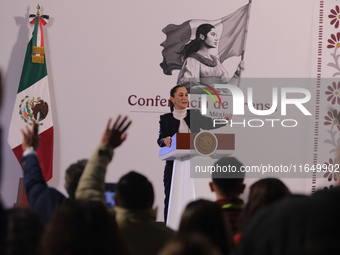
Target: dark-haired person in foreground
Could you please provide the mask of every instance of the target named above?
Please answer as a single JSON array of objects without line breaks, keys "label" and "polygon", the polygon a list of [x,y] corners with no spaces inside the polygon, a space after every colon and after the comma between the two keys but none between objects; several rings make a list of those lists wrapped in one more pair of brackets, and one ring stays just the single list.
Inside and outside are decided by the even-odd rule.
[{"label": "dark-haired person in foreground", "polygon": [[208,239],[214,245],[220,250],[223,255],[228,255],[233,248],[232,235],[229,224],[223,212],[219,206],[215,203],[211,201],[203,199],[198,199],[187,204],[182,214],[177,235],[181,240],[185,240],[191,236],[197,234],[199,234]]},{"label": "dark-haired person in foreground", "polygon": [[238,170],[236,172],[218,172],[216,171],[212,173],[212,182],[209,183],[211,191],[215,192],[216,196],[216,202],[222,209],[226,215],[229,221],[233,234],[236,234],[238,231],[238,221],[242,211],[244,207],[244,203],[240,196],[243,192],[245,188],[244,180],[245,174],[239,171],[243,165],[240,161],[233,157],[226,157],[218,160],[215,165],[216,170],[219,166],[220,169],[233,167]]},{"label": "dark-haired person in foreground", "polygon": [[176,238],[168,242],[159,254],[160,255],[186,255],[190,254],[201,255],[223,255],[219,249],[209,240],[206,237],[199,234],[194,234],[189,236],[185,239],[181,238]]},{"label": "dark-haired person in foreground", "polygon": [[157,211],[152,209],[154,201],[154,193],[153,186],[145,176],[132,171],[120,178],[116,190],[116,205],[115,209],[117,222],[124,235],[134,254],[157,254],[162,248],[174,235],[174,231],[162,224],[156,222],[156,215]]},{"label": "dark-haired person in foreground", "polygon": [[6,253],[0,253],[0,254],[11,255],[38,255],[38,250],[39,242],[44,230],[44,226],[38,214],[29,208],[21,207],[15,207],[6,210],[6,218],[8,226],[7,230],[6,243]]},{"label": "dark-haired person in foreground", "polygon": [[96,201],[100,201],[104,204],[106,204],[106,199],[104,194],[105,190],[105,176],[108,164],[111,162],[114,153],[114,149],[118,147],[123,143],[126,138],[126,131],[130,125],[132,121],[127,121],[127,117],[120,121],[121,116],[119,115],[112,126],[112,121],[111,117],[109,120],[106,128],[102,137],[101,142],[88,162],[86,166],[83,174],[79,182],[78,186],[76,190],[76,199],[91,200]]},{"label": "dark-haired person in foreground", "polygon": [[41,239],[40,246],[40,255],[127,255],[131,255],[127,250],[126,242],[122,237],[114,218],[110,215],[105,206],[100,201],[79,201],[75,200],[64,203],[53,216],[44,233]]},{"label": "dark-haired person in foreground", "polygon": [[[241,255],[291,255],[295,254],[304,255],[312,255],[339,254],[340,226],[339,216],[340,214],[340,189],[339,184],[335,188],[328,190],[321,190],[308,197],[297,197],[276,203],[264,209],[257,214],[246,228],[242,237],[241,241],[234,254]],[[340,182],[340,176],[336,176]]]},{"label": "dark-haired person in foreground", "polygon": [[36,211],[41,218],[44,224],[48,223],[52,214],[67,200],[73,200],[75,196],[75,191],[79,180],[84,170],[87,160],[80,160],[75,163],[70,165],[66,171],[65,180],[65,187],[69,195],[69,199],[56,189],[48,186],[43,176],[40,164],[36,152],[39,145],[38,127],[40,126],[35,121],[31,129],[26,126],[26,131],[22,130],[23,138],[22,146],[24,153],[23,152],[22,162],[24,185],[27,196],[29,207]]},{"label": "dark-haired person in foreground", "polygon": [[264,208],[281,200],[291,198],[291,193],[287,186],[278,178],[263,178],[253,183],[249,188],[248,201],[245,207],[241,216],[240,225],[241,231],[247,225],[248,225],[251,220],[256,214],[259,211]]},{"label": "dark-haired person in foreground", "polygon": [[[116,192],[116,205],[112,212],[116,212],[116,220],[133,254],[137,254],[156,255],[167,240],[173,236],[173,231],[163,225],[156,222],[156,211],[152,209],[154,198],[154,193],[152,185],[145,176],[134,172],[129,172],[120,179],[117,185]],[[104,204],[106,203],[104,194],[105,188],[105,177],[107,166],[112,160],[114,149],[121,145],[126,137],[126,131],[131,122],[126,117],[120,122],[120,115],[112,126],[110,118],[100,144],[89,161],[81,178],[76,193],[76,198],[96,201],[100,201]]]}]

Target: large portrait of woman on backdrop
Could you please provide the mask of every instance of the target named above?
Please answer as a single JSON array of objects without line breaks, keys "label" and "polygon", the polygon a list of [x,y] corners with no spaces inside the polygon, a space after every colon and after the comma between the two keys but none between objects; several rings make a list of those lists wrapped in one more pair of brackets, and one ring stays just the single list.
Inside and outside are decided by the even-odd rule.
[{"label": "large portrait of woman on backdrop", "polygon": [[[217,84],[224,84],[229,83],[237,86],[240,75],[243,68],[243,59],[244,55],[250,4],[247,4],[227,16],[217,20],[212,21],[204,20],[189,20],[180,25],[175,25],[171,24],[167,26],[162,30],[167,36],[166,40],[160,45],[164,47],[162,53],[163,57],[163,61],[160,65],[163,70],[164,74],[171,75],[173,70],[180,70],[177,80],[177,85],[183,85],[191,94],[202,93],[199,88],[206,84],[210,85]],[[234,70],[227,70],[223,63],[226,60],[231,57],[239,57],[239,61]],[[218,91],[223,94],[223,90]]]}]

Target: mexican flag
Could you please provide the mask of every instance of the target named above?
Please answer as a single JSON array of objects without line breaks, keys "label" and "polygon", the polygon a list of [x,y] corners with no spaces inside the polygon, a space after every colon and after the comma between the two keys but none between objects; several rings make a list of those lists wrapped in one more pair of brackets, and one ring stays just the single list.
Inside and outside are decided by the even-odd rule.
[{"label": "mexican flag", "polygon": [[47,24],[49,16],[45,15],[33,15],[31,14],[29,18],[31,24],[35,24],[32,37],[28,44],[20,81],[10,126],[8,142],[20,163],[23,152],[21,145],[23,138],[21,131],[27,126],[31,126],[34,119],[39,125],[39,131],[40,143],[37,152],[45,180],[47,181],[52,178],[53,154],[53,125],[51,109],[51,104],[46,64],[44,39],[43,32],[43,26]]}]

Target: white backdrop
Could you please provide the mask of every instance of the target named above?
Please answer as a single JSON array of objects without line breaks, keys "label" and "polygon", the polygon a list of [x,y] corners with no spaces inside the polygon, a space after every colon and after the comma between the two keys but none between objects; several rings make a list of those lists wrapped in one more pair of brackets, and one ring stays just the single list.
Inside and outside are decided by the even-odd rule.
[{"label": "white backdrop", "polygon": [[[144,173],[152,182],[156,192],[155,206],[159,208],[158,219],[162,220],[163,202],[163,162],[158,159],[159,148],[157,144],[159,115],[168,112],[168,107],[148,107],[129,104],[129,96],[136,95],[132,98],[168,98],[169,89],[176,84],[178,71],[174,71],[172,76],[165,76],[159,65],[162,59],[160,43],[165,40],[165,35],[160,31],[168,24],[180,24],[190,19],[203,19],[214,20],[225,16],[248,2],[239,0],[213,1],[191,0],[156,1],[152,0],[136,1],[129,0],[123,1],[68,1],[62,0],[55,2],[40,0],[41,14],[50,15],[50,22],[45,26],[46,54],[55,131],[54,160],[54,170],[53,177],[49,184],[65,193],[64,185],[64,172],[68,165],[79,159],[90,157],[99,142],[108,118],[120,114],[128,115],[133,121],[126,141],[116,152],[107,174],[107,182],[115,182],[123,174],[132,169]],[[315,77],[316,62],[315,43],[318,25],[319,1],[303,0],[255,0],[252,5],[245,57],[245,69],[241,76],[253,78],[274,78]],[[0,68],[4,75],[4,99],[1,115],[1,123],[3,130],[3,176],[1,186],[1,194],[6,206],[11,206],[16,200],[18,181],[22,173],[19,165],[6,142],[17,89],[26,48],[33,28],[28,22],[28,15],[36,12],[37,2],[29,0],[0,0],[0,29],[1,33]],[[246,164],[259,164],[264,157],[274,162],[284,156],[284,163],[300,163],[309,162],[311,158],[308,147],[313,139],[310,123],[311,119],[307,120],[291,133],[265,137],[264,131],[243,130],[238,137],[235,155]],[[284,179],[285,183],[295,192],[310,193],[310,186],[305,179]],[[245,183],[250,184],[256,179],[247,179]],[[256,148],[260,142],[261,150]]]}]

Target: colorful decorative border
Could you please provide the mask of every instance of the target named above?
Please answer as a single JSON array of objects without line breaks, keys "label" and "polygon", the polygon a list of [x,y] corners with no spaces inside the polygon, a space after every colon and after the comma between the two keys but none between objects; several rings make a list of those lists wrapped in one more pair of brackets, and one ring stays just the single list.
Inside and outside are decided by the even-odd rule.
[{"label": "colorful decorative border", "polygon": [[[321,129],[327,137],[322,141],[322,150],[331,155],[325,158],[323,165],[327,166],[327,171],[323,172],[321,178],[317,178],[316,173],[313,174],[312,185],[312,192],[316,191],[317,179],[320,185],[324,189],[332,189],[337,181],[337,177],[333,170],[335,164],[340,162],[339,154],[340,146],[340,110],[338,110],[340,105],[340,67],[339,63],[340,53],[340,34],[339,30],[340,20],[340,8],[338,4],[329,8],[329,10],[325,11],[325,1],[320,1],[319,12],[319,25],[318,46],[317,69],[317,77],[316,100],[315,117],[314,148],[313,163],[318,165],[318,155],[324,158],[319,147],[319,136]],[[322,71],[330,73],[333,80],[324,84],[321,83]],[[320,101],[324,102],[325,107],[322,107],[322,118],[320,121]],[[327,61],[327,65],[322,66],[322,60],[330,56],[331,58]],[[323,38],[325,34],[327,41],[326,45],[323,44]]]}]

